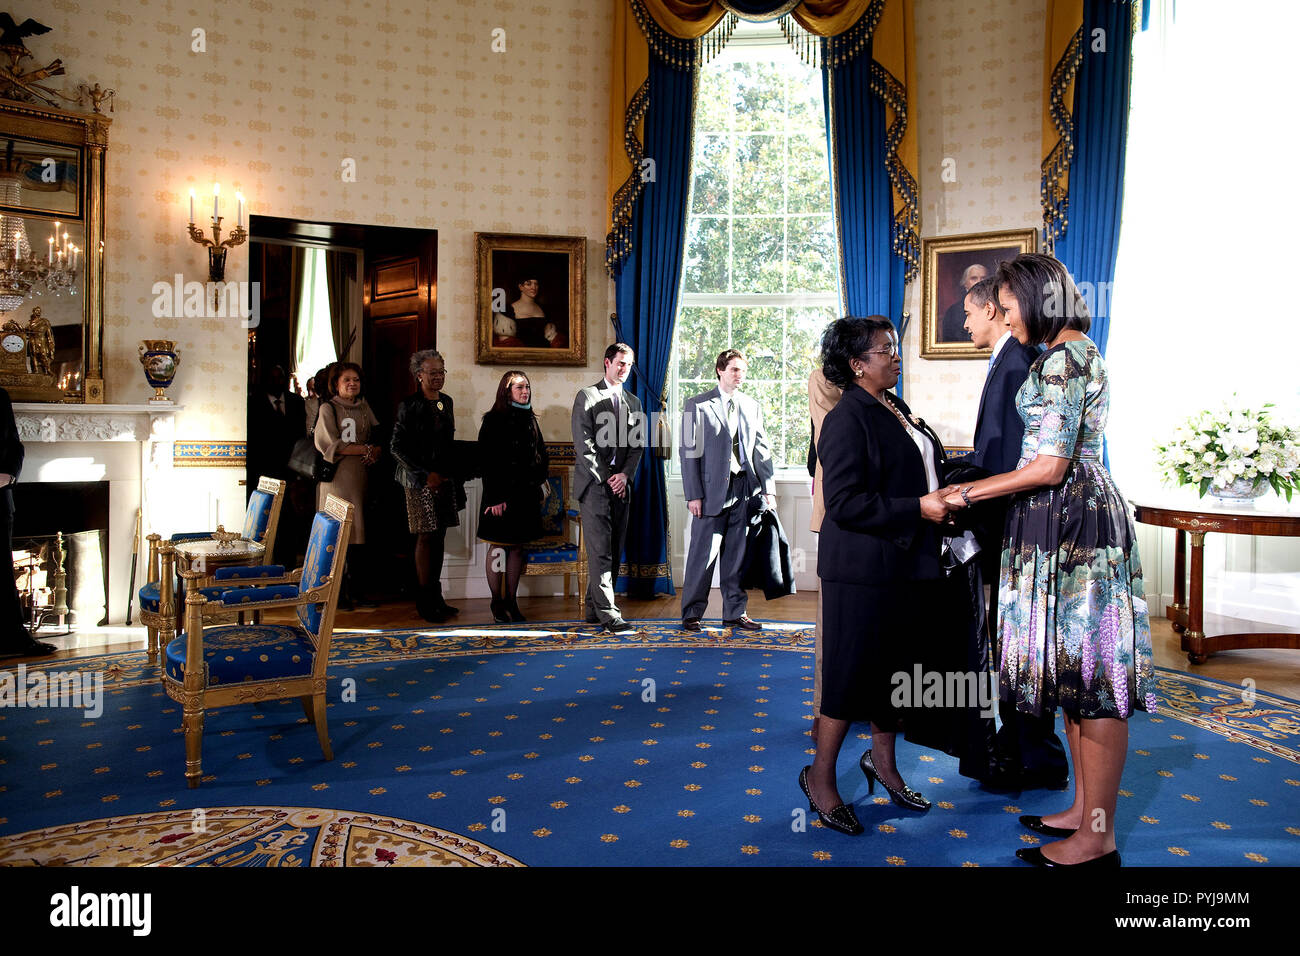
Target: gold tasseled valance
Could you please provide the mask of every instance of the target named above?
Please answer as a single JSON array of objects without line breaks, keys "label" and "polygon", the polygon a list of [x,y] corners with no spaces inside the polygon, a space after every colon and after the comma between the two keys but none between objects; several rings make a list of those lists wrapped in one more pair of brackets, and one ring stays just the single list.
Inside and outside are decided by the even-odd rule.
[{"label": "gold tasseled valance", "polygon": [[630,249],[629,229],[632,211],[643,186],[640,174],[645,112],[649,104],[648,78],[650,50],[671,67],[694,71],[724,47],[738,19],[779,20],[784,36],[805,61],[834,68],[850,61],[872,39],[873,89],[885,98],[890,134],[889,166],[897,220],[915,222],[917,143],[912,105],[915,99],[912,0],[787,0],[759,17],[726,0],[615,0],[613,57],[610,111],[609,174],[610,227],[605,265],[612,271]]}]

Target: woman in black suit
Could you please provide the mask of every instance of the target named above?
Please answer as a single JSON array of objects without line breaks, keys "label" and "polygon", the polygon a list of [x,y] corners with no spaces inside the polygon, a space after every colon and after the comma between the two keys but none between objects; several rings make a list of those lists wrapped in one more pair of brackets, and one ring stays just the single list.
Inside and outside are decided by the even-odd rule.
[{"label": "woman in black suit", "polygon": [[816,451],[824,470],[823,493],[826,510],[819,537],[818,566],[823,602],[822,693],[815,762],[800,773],[800,786],[826,826],[855,836],[863,830],[851,807],[844,804],[836,785],[836,760],[851,722],[870,719],[873,745],[858,762],[873,792],[878,779],[898,806],[925,812],[931,804],[905,784],[895,765],[894,740],[900,725],[900,709],[891,701],[894,673],[911,674],[913,660],[908,650],[919,638],[914,615],[926,606],[930,589],[942,581],[940,525],[948,520],[949,509],[937,493],[943,450],[900,399],[886,392],[897,383],[901,366],[898,341],[889,320],[878,317],[839,319],[826,329],[822,341],[823,372],[827,380],[843,389],[843,398],[825,417]]}]

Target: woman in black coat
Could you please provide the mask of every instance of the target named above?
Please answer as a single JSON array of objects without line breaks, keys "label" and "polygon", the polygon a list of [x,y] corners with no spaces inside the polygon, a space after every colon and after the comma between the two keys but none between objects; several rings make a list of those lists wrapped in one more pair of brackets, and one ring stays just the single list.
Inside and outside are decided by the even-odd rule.
[{"label": "woman in black coat", "polygon": [[458,513],[467,503],[460,475],[464,471],[454,459],[454,411],[452,398],[441,391],[446,376],[445,361],[439,352],[425,349],[411,355],[410,369],[420,389],[399,405],[390,445],[396,465],[395,478],[405,491],[409,530],[416,535],[414,557],[418,581],[417,612],[427,621],[442,624],[460,611],[446,603],[440,590],[446,530],[459,524]]},{"label": "woman in black coat", "polygon": [[908,788],[895,766],[894,742],[901,714],[893,698],[895,674],[913,675],[909,647],[925,635],[916,633],[914,614],[926,605],[926,584],[942,580],[940,527],[950,512],[938,494],[942,449],[912,417],[905,403],[886,391],[896,385],[901,367],[897,337],[887,318],[841,318],[828,327],[822,339],[823,371],[827,380],[843,389],[843,398],[825,417],[817,447],[826,511],[819,537],[818,566],[823,602],[822,694],[815,762],[800,773],[800,785],[826,826],[855,836],[863,830],[852,809],[841,800],[836,784],[836,759],[851,722],[870,719],[873,745],[859,761],[872,789],[878,779],[898,806],[924,811],[931,805],[922,795]]},{"label": "woman in black coat", "polygon": [[550,463],[537,420],[531,408],[531,384],[522,370],[505,372],[499,384],[493,408],[484,415],[478,441],[483,487],[483,510],[479,519],[478,537],[488,543],[485,572],[492,595],[491,608],[496,622],[525,621],[517,603],[517,590],[527,562],[527,553],[523,545],[542,536],[541,508]]}]

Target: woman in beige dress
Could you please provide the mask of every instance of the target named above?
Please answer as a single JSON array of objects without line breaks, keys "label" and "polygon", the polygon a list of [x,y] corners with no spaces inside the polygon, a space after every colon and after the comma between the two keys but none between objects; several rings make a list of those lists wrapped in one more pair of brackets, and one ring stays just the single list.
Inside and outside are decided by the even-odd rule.
[{"label": "woman in beige dress", "polygon": [[348,610],[353,603],[365,606],[375,606],[374,602],[366,600],[361,570],[353,576],[352,569],[363,569],[367,566],[364,554],[365,534],[364,503],[369,466],[374,464],[382,453],[382,447],[370,439],[379,423],[362,394],[361,368],[354,363],[342,361],[333,367],[329,381],[330,400],[321,404],[314,434],[315,447],[326,460],[337,464],[333,481],[318,483],[317,508],[322,509],[328,495],[332,494],[354,504],[354,516],[340,604]]}]

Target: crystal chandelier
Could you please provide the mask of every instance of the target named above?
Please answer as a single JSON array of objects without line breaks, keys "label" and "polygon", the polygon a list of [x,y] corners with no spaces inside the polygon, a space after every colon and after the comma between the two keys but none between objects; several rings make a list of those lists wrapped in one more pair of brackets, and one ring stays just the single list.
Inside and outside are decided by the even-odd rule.
[{"label": "crystal chandelier", "polygon": [[[41,295],[42,288],[58,294],[64,289],[75,295],[79,248],[69,242],[68,232],[59,237],[59,222],[54,223],[54,233],[49,239],[46,259],[42,260],[32,252],[23,217],[0,214],[0,313],[11,312],[20,307],[29,295]],[[10,207],[21,207],[21,182],[13,171],[0,172],[0,203]]]}]

